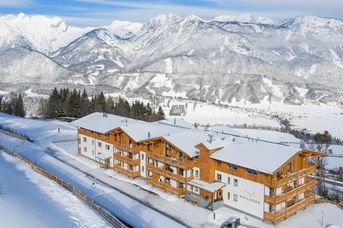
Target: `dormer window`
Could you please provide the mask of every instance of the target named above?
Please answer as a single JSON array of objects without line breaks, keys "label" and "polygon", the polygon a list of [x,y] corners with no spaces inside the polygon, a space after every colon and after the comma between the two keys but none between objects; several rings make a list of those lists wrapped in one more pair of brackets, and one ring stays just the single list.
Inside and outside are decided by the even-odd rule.
[{"label": "dormer window", "polygon": [[238,168],[239,167],[233,164],[229,164],[229,168],[232,170],[237,170]]},{"label": "dormer window", "polygon": [[257,171],[252,169],[247,169],[247,173],[252,176],[256,176],[257,175]]}]

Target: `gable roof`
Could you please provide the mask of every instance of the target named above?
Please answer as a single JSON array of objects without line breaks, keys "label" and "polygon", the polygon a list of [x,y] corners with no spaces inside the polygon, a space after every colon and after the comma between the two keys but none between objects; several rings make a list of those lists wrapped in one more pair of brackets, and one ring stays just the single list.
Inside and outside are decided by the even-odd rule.
[{"label": "gable roof", "polygon": [[[235,129],[229,128],[225,130],[231,132],[228,134],[221,132],[207,131],[190,127],[192,126],[184,121],[172,121],[146,122],[124,117],[96,112],[72,122],[73,125],[100,133],[104,134],[114,129],[119,128],[129,135],[134,141],[138,142],[149,139],[159,138],[163,138],[170,143],[191,157],[199,155],[198,145],[202,144],[211,150],[216,150],[210,157],[217,160],[238,165],[247,168],[256,170],[268,174],[272,174],[301,150],[297,147],[293,146],[287,146],[271,142],[264,142],[245,137],[238,134]],[[212,139],[210,140],[210,134]]]},{"label": "gable roof", "polygon": [[115,115],[101,113],[99,112],[95,112],[72,122],[70,123],[76,126],[96,132],[103,134],[104,134],[114,129],[128,125],[132,124],[143,123],[145,122],[129,118],[119,116]]},{"label": "gable roof", "polygon": [[[293,146],[287,146],[283,145],[245,139],[239,138],[235,138],[231,137],[224,140],[223,141],[220,148],[209,157],[221,161],[233,164],[268,174],[272,174],[276,171],[301,150],[297,147]],[[216,145],[219,146],[220,144]]]}]

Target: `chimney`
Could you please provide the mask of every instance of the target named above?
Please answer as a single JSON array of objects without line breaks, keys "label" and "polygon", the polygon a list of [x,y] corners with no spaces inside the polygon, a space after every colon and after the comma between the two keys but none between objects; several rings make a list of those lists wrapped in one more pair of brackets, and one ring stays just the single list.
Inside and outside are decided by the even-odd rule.
[{"label": "chimney", "polygon": [[148,132],[148,138],[152,137],[151,136],[151,134],[149,130]]},{"label": "chimney", "polygon": [[211,143],[212,143],[214,135],[208,134],[209,138],[208,142]]}]

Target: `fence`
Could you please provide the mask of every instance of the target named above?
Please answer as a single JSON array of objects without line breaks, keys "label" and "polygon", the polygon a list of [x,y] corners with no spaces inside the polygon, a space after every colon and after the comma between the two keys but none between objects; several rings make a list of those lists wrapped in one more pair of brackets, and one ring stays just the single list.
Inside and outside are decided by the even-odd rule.
[{"label": "fence", "polygon": [[130,227],[126,225],[114,215],[113,214],[96,203],[74,187],[65,182],[56,176],[52,174],[44,169],[38,166],[29,160],[19,154],[0,144],[0,150],[2,150],[9,155],[13,157],[23,161],[26,164],[30,166],[33,170],[42,175],[55,182],[64,188],[71,192],[86,203],[91,207],[101,216],[105,219],[111,224],[115,227],[120,228],[125,228]]}]

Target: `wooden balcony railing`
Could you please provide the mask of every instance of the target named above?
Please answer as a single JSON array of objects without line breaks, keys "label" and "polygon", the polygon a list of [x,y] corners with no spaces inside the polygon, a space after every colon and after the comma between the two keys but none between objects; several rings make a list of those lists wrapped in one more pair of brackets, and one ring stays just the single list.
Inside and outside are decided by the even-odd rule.
[{"label": "wooden balcony railing", "polygon": [[117,164],[114,165],[114,170],[120,173],[124,174],[129,177],[133,178],[138,177],[140,176],[140,172],[138,171],[134,171],[126,169]]},{"label": "wooden balcony railing", "polygon": [[265,202],[270,204],[274,204],[275,205],[285,201],[288,199],[293,197],[297,195],[302,192],[304,192],[316,186],[316,184],[315,180],[312,180],[291,190],[280,195],[274,196],[265,196]]},{"label": "wooden balcony railing", "polygon": [[273,188],[279,187],[284,185],[299,178],[308,176],[310,174],[315,172],[316,171],[316,167],[313,165],[309,167],[298,172],[294,173],[289,173],[289,174],[284,176],[280,179],[277,179],[275,178],[267,180],[266,185]]},{"label": "wooden balcony railing", "polygon": [[181,175],[179,175],[175,173],[169,172],[171,171],[166,170],[164,166],[162,167],[156,167],[152,164],[147,164],[147,169],[151,170],[153,172],[164,176],[178,181],[184,183],[191,181],[193,178],[193,176],[187,178]]},{"label": "wooden balcony railing", "polygon": [[129,158],[128,156],[122,156],[120,152],[116,152],[118,153],[114,153],[114,159],[127,163],[131,165],[138,165],[140,164],[140,160],[138,159]]},{"label": "wooden balcony railing", "polygon": [[151,158],[158,161],[165,163],[181,168],[186,169],[190,169],[194,167],[194,162],[193,160],[189,160],[185,159],[184,160],[171,158],[163,156],[157,155],[149,151],[147,155]]},{"label": "wooden balcony railing", "polygon": [[186,189],[181,188],[173,187],[168,183],[164,182],[160,182],[160,181],[150,177],[147,177],[147,182],[150,184],[163,190],[166,192],[168,192],[179,196],[182,195],[186,194]]},{"label": "wooden balcony railing", "polygon": [[297,202],[293,205],[281,211],[274,213],[272,213],[264,212],[264,219],[269,221],[275,224],[276,223],[292,215],[301,209],[307,207],[307,206],[315,201],[315,197],[314,195],[310,195],[310,196],[302,200]]},{"label": "wooden balcony railing", "polygon": [[113,146],[118,149],[121,150],[126,151],[131,153],[135,153],[134,154],[139,152],[140,151],[134,148],[135,147],[130,147],[127,145],[122,144],[118,142],[112,142]]}]

